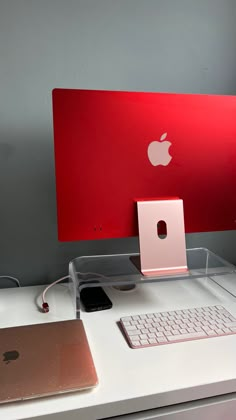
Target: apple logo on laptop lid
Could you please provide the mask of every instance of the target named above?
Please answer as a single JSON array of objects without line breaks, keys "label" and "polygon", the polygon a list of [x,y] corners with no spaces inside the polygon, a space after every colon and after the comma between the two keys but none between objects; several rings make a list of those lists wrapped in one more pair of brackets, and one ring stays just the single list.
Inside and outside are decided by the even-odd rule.
[{"label": "apple logo on laptop lid", "polygon": [[15,360],[19,358],[19,352],[15,350],[10,350],[12,351],[8,351],[4,353],[3,354],[3,358],[4,356],[3,361],[7,364],[11,363],[10,362]]}]

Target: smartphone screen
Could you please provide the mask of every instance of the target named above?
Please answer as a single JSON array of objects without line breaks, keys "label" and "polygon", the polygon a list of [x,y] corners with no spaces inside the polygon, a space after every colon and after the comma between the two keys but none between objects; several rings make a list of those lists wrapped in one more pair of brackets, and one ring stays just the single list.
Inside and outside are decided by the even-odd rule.
[{"label": "smartphone screen", "polygon": [[111,301],[105,292],[102,288],[103,287],[89,287],[81,290],[80,295],[81,301],[85,310],[85,311],[89,312],[98,311],[102,310],[109,309],[113,306]]}]

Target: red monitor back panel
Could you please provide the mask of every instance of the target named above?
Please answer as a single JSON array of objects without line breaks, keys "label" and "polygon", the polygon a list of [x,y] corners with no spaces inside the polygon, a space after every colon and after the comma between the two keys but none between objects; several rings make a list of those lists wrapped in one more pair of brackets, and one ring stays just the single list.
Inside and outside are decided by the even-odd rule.
[{"label": "red monitor back panel", "polygon": [[236,97],[232,96],[106,91],[62,89],[53,89],[53,111],[56,181],[58,228],[58,240],[67,241],[134,236],[138,234],[135,198],[169,197],[178,196],[184,200],[185,222],[186,232],[195,232],[229,230],[235,229],[236,223]]}]

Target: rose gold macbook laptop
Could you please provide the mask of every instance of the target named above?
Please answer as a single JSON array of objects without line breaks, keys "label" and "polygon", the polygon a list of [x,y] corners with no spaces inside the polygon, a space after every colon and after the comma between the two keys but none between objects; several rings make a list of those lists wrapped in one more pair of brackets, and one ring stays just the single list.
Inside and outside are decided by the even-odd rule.
[{"label": "rose gold macbook laptop", "polygon": [[46,396],[61,393],[87,389],[96,386],[98,381],[95,368],[83,324],[81,320],[71,320],[65,321],[0,329],[0,403],[6,402]]}]

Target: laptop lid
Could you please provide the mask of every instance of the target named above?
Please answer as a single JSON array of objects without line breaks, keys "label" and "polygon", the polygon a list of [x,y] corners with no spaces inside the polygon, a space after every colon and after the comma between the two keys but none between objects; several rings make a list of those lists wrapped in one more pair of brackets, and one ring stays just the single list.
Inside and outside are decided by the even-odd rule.
[{"label": "laptop lid", "polygon": [[83,324],[81,320],[71,320],[66,321],[16,327],[0,329],[0,403],[26,399],[47,396],[59,393],[81,390],[94,387],[98,382],[97,376],[89,346]]}]

